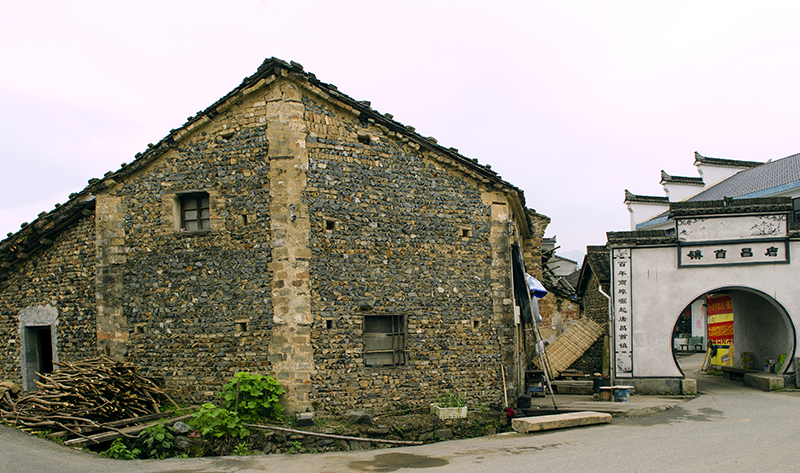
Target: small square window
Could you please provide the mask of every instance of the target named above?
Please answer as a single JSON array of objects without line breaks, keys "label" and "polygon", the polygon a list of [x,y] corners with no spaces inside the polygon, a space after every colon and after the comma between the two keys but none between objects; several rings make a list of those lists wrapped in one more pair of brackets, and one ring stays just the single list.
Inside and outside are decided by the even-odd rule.
[{"label": "small square window", "polygon": [[242,332],[246,332],[248,331],[247,322],[245,321],[236,321],[234,322],[235,326],[235,331],[240,333]]},{"label": "small square window", "polygon": [[334,231],[336,227],[336,223],[335,220],[325,220],[324,224],[325,226],[325,230],[329,232],[330,232]]},{"label": "small square window", "polygon": [[195,231],[208,230],[210,227],[210,216],[209,197],[208,192],[180,195],[181,216],[181,231]]},{"label": "small square window", "polygon": [[401,366],[406,364],[406,317],[402,315],[367,315],[363,316],[364,358],[366,366]]}]

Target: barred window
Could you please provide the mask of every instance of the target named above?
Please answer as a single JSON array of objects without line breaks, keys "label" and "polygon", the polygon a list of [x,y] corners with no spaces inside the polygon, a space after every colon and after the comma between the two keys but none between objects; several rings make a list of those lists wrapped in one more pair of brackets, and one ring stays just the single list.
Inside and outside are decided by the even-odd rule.
[{"label": "barred window", "polygon": [[181,231],[193,231],[206,230],[210,228],[210,218],[209,197],[208,192],[180,195],[181,215]]},{"label": "barred window", "polygon": [[402,315],[366,315],[363,318],[364,356],[365,366],[401,366],[406,364],[406,317]]}]

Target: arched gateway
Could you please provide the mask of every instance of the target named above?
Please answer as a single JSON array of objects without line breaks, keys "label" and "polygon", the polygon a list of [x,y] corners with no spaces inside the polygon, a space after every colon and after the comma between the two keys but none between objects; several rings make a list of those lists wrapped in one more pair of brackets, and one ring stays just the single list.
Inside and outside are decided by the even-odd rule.
[{"label": "arched gateway", "polygon": [[[612,279],[610,314],[612,373],[617,381],[635,385],[638,392],[680,392],[684,375],[674,358],[676,321],[687,316],[692,330],[684,335],[705,346],[709,339],[717,346],[717,355],[712,363],[739,368],[763,368],[763,360],[793,360],[797,343],[796,326],[800,320],[800,263],[792,263],[791,252],[800,248],[800,228],[790,222],[791,199],[786,198],[749,199],[671,203],[669,216],[675,223],[674,229],[608,233]],[[787,361],[774,368],[779,374],[793,371],[793,364]]]}]

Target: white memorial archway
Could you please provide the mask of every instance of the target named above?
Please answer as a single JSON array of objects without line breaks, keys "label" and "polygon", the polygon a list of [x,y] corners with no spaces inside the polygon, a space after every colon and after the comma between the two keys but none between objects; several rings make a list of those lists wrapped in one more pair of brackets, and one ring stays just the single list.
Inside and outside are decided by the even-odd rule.
[{"label": "white memorial archway", "polygon": [[[790,259],[792,250],[800,251],[800,232],[789,228],[790,199],[782,198],[671,203],[670,217],[675,223],[674,230],[664,231],[612,232],[608,234],[612,274],[610,323],[612,339],[613,374],[616,381],[635,385],[638,392],[679,392],[684,375],[675,360],[672,336],[677,318],[688,305],[709,294],[729,294],[733,305],[734,335],[738,340],[732,354],[733,366],[741,367],[742,352],[753,353],[757,360],[785,355],[788,360],[793,359],[797,343],[796,327],[800,319],[800,291],[796,290],[800,267]],[[792,363],[784,363],[778,373],[783,373],[792,368]]]}]

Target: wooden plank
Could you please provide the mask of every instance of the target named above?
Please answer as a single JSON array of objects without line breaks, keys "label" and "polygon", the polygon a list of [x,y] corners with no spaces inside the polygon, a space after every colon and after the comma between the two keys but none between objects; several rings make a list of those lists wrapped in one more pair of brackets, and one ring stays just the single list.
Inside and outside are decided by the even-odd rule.
[{"label": "wooden plank", "polygon": [[[155,423],[151,423],[144,425],[139,425],[122,429],[118,431],[110,431],[80,438],[71,439],[64,442],[64,444],[75,445],[79,445],[91,442],[96,443],[101,443],[113,440],[120,437],[126,436],[138,436],[139,433]],[[172,423],[187,420],[192,417],[192,414],[189,414],[167,419],[167,422]]]}]

